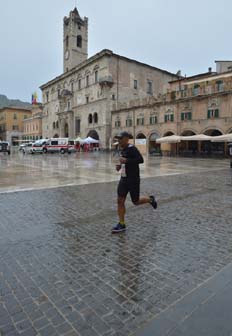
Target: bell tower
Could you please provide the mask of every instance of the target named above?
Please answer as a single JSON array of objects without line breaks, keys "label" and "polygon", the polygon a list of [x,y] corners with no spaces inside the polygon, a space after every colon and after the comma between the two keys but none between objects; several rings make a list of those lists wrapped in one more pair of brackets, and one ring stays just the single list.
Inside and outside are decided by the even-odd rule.
[{"label": "bell tower", "polygon": [[66,72],[78,65],[84,61],[88,58],[88,18],[84,17],[84,19],[81,18],[78,11],[76,7],[70,12],[69,17],[64,17],[63,24],[63,71]]}]

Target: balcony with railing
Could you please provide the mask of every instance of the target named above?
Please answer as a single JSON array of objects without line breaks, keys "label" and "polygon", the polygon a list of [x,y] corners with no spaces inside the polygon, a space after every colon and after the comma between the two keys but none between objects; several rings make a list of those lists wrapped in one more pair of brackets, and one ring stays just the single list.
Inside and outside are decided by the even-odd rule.
[{"label": "balcony with railing", "polygon": [[229,80],[225,81],[220,80],[216,81],[212,81],[210,82],[206,81],[203,83],[199,83],[187,85],[183,86],[176,90],[168,90],[166,94],[166,99],[169,101],[175,101],[175,100],[188,98],[199,97],[215,94],[222,93],[226,93],[232,91],[232,76]]}]

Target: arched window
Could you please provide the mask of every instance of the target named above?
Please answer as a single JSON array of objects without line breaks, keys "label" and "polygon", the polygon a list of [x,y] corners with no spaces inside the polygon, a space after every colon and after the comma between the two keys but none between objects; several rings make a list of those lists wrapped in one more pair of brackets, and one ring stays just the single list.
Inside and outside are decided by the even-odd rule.
[{"label": "arched window", "polygon": [[98,81],[98,70],[96,70],[95,73],[95,83],[99,82]]},{"label": "arched window", "polygon": [[78,35],[77,38],[77,47],[83,48],[82,47],[82,36]]},{"label": "arched window", "polygon": [[56,128],[59,128],[59,121],[56,121]]},{"label": "arched window", "polygon": [[69,44],[69,36],[66,36],[66,48],[68,48]]},{"label": "arched window", "polygon": [[88,123],[91,124],[92,122],[92,114],[89,114],[88,119]]},{"label": "arched window", "polygon": [[94,123],[98,123],[98,114],[96,113],[94,113]]},{"label": "arched window", "polygon": [[55,121],[54,123],[53,121],[53,129],[55,129],[56,125]]}]

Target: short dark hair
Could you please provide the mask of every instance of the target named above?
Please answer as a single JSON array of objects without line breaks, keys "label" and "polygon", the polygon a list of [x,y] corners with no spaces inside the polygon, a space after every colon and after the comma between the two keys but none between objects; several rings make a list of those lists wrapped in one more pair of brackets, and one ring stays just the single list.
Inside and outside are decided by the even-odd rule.
[{"label": "short dark hair", "polygon": [[118,139],[126,137],[127,138],[131,139],[132,138],[131,134],[127,133],[129,132],[123,131],[121,132],[117,135],[114,137]]}]

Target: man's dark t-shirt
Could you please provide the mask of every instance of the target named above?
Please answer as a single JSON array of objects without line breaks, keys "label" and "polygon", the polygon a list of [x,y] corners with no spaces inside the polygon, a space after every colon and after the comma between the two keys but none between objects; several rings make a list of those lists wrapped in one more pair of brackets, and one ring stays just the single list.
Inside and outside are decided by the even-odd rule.
[{"label": "man's dark t-shirt", "polygon": [[140,175],[139,166],[140,163],[141,165],[144,161],[142,156],[136,147],[130,144],[125,148],[121,151],[122,158],[123,157],[127,159],[126,165],[125,163],[126,173],[126,177],[122,178],[131,179],[135,179],[135,178],[139,179]]}]

